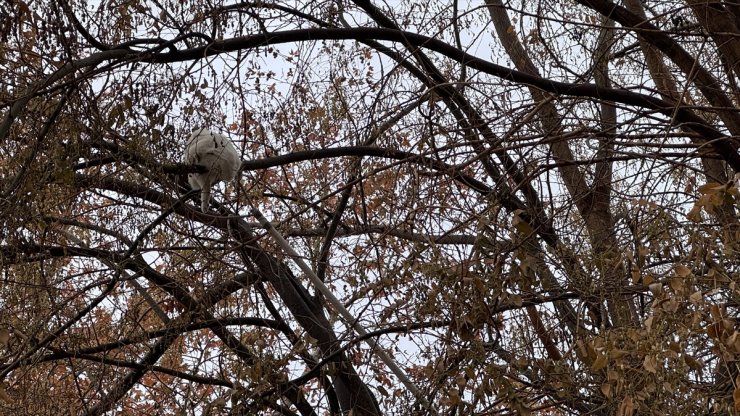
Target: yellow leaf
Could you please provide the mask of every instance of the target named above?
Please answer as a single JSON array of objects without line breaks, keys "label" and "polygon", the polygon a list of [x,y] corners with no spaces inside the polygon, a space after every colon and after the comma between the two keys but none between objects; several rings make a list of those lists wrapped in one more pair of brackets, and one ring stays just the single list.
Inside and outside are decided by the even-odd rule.
[{"label": "yellow leaf", "polygon": [[601,383],[600,389],[602,393],[605,397],[611,397],[611,384],[607,383],[603,383],[602,385]]}]

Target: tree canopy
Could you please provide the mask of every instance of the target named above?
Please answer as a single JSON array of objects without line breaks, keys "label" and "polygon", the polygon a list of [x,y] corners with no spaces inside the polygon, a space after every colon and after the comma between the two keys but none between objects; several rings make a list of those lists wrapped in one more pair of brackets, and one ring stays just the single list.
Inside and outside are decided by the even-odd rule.
[{"label": "tree canopy", "polygon": [[[128,1],[112,2],[8,0],[0,14],[0,226],[0,414],[356,415],[656,415],[733,414],[740,411],[740,370],[738,173],[740,169],[740,2],[675,0],[440,1]],[[204,173],[208,167],[182,162],[186,139],[198,127],[229,136],[242,160],[237,179],[214,187],[209,210],[201,211],[199,193],[189,189],[187,173]]]}]

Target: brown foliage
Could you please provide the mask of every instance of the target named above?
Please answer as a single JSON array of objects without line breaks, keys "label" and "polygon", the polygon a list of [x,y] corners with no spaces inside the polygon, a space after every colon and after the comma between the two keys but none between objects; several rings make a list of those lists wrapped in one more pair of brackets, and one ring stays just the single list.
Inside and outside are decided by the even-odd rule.
[{"label": "brown foliage", "polygon": [[[386,8],[368,1],[295,2],[26,2],[14,0],[0,17],[0,267],[0,414],[491,414],[729,414],[740,411],[738,247],[738,80],[740,7],[729,1],[612,2],[608,0],[513,2],[398,2]],[[244,161],[237,180],[213,189],[218,208],[202,213],[185,177],[204,168],[179,163],[191,128],[204,127],[229,135]],[[295,257],[253,217],[262,211],[311,270],[307,275]],[[319,279],[354,319],[317,290]]]}]

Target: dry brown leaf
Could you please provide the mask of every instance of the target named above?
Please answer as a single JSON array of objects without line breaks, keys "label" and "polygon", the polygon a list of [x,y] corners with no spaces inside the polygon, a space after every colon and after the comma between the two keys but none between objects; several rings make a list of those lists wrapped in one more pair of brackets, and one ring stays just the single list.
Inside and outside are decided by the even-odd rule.
[{"label": "dry brown leaf", "polygon": [[608,361],[607,355],[603,354],[599,354],[594,362],[591,367],[592,371],[597,371],[603,368],[607,365]]},{"label": "dry brown leaf", "polygon": [[646,355],[643,363],[643,367],[649,372],[655,374],[657,371],[657,360],[655,356],[651,355]]},{"label": "dry brown leaf", "polygon": [[656,282],[648,285],[648,288],[653,295],[656,296],[662,293],[662,285],[660,282]]},{"label": "dry brown leaf", "polygon": [[694,205],[690,211],[686,214],[686,216],[690,221],[698,223],[702,221],[701,214],[701,207],[697,205]]},{"label": "dry brown leaf", "polygon": [[636,409],[633,398],[630,396],[625,396],[620,405],[618,410],[617,415],[622,416],[629,416],[633,415]]},{"label": "dry brown leaf", "polygon": [[700,303],[703,299],[703,295],[701,291],[696,291],[689,296],[689,300],[692,304],[696,305]]},{"label": "dry brown leaf", "polygon": [[610,350],[609,354],[611,359],[614,360],[618,360],[622,358],[626,355],[627,355],[627,351],[619,349],[612,349],[614,350]]},{"label": "dry brown leaf", "polygon": [[0,399],[7,403],[9,403],[13,402],[13,399],[7,393],[4,387],[0,386]]},{"label": "dry brown leaf", "polygon": [[716,182],[710,182],[703,185],[701,185],[698,189],[698,191],[703,194],[707,194],[726,189],[724,185]]},{"label": "dry brown leaf", "polygon": [[10,336],[9,330],[6,328],[0,328],[0,346],[4,348],[6,348],[8,344]]},{"label": "dry brown leaf", "polygon": [[669,285],[674,292],[679,292],[683,289],[685,281],[684,279],[676,277],[670,279],[669,284]]},{"label": "dry brown leaf", "polygon": [[722,319],[723,314],[721,308],[717,305],[715,304],[710,307],[710,314],[713,319],[713,321],[718,321]]},{"label": "dry brown leaf", "polygon": [[684,360],[689,367],[693,370],[698,371],[702,369],[704,365],[702,362],[688,355],[684,355]]},{"label": "dry brown leaf", "polygon": [[690,275],[691,274],[691,270],[686,266],[682,264],[676,264],[674,267],[675,273],[676,271],[677,276],[682,277],[686,277]]},{"label": "dry brown leaf", "polygon": [[652,327],[653,321],[653,316],[649,316],[645,321],[644,324],[646,331],[650,332]]},{"label": "dry brown leaf", "polygon": [[620,377],[620,375],[618,371],[611,369],[607,371],[607,380],[612,381],[618,380]]}]

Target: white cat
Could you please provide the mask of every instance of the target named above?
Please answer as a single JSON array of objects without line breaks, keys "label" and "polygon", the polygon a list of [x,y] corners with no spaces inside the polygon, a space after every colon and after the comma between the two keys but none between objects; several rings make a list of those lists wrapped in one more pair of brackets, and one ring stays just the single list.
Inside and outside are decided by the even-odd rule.
[{"label": "white cat", "polygon": [[203,127],[192,132],[188,140],[184,158],[184,163],[201,165],[209,169],[204,173],[188,173],[188,181],[192,189],[201,189],[201,210],[207,213],[210,201],[211,187],[219,181],[230,181],[235,178],[241,164],[241,160],[232,142],[222,134],[211,132]]}]

